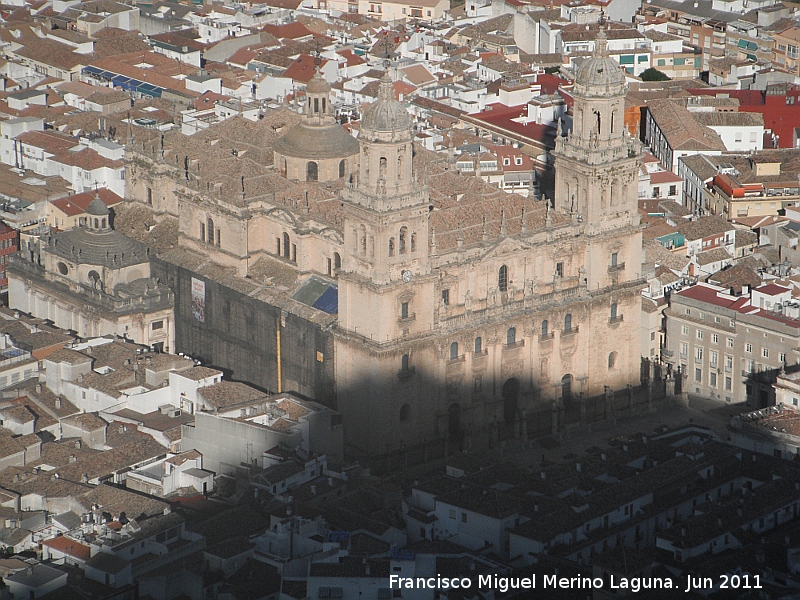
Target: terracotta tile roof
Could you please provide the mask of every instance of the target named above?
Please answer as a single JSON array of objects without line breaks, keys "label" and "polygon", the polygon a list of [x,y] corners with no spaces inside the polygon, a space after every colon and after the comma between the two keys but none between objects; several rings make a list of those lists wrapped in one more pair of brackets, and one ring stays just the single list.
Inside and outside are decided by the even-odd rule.
[{"label": "terracotta tile roof", "polygon": [[290,78],[295,81],[306,83],[312,78],[316,69],[321,69],[328,62],[328,59],[322,59],[318,65],[315,58],[308,54],[300,54],[289,66],[281,76]]},{"label": "terracotta tile roof", "polygon": [[197,391],[207,403],[216,408],[223,408],[249,402],[257,402],[266,400],[266,395],[258,390],[240,382],[224,381],[212,385],[199,388]]},{"label": "terracotta tile roof", "polygon": [[678,103],[668,99],[653,100],[648,105],[648,109],[673,150],[713,150],[726,151],[726,147],[717,133],[699,123],[690,112]]},{"label": "terracotta tile roof", "polygon": [[292,22],[280,25],[268,24],[263,27],[261,31],[268,33],[279,39],[283,39],[287,38],[292,39],[297,39],[312,36],[313,32],[307,28],[304,24],[293,20]]},{"label": "terracotta tile roof", "polygon": [[113,206],[123,201],[123,199],[111,191],[106,188],[99,188],[97,191],[85,192],[52,201],[50,203],[68,216],[73,216],[84,213],[88,207],[89,203],[97,196],[108,206]]},{"label": "terracotta tile roof", "polygon": [[71,556],[73,558],[83,562],[87,561],[91,555],[91,548],[68,537],[64,536],[59,536],[46,540],[41,543],[47,547]]},{"label": "terracotta tile roof", "polygon": [[92,58],[88,55],[83,55],[75,53],[72,46],[48,39],[39,39],[34,43],[27,44],[22,48],[16,50],[16,54],[27,59],[68,71],[70,71],[81,65],[87,64]]}]

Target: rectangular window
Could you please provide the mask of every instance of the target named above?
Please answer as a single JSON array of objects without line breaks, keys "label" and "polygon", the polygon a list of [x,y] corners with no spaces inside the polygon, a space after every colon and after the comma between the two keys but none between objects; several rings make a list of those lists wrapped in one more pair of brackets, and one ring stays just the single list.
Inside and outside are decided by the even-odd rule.
[{"label": "rectangular window", "polygon": [[441,296],[442,300],[445,305],[449,305],[449,289],[445,289],[441,291]]},{"label": "rectangular window", "polygon": [[696,350],[696,358],[698,361],[702,361],[703,357],[703,348],[701,347],[697,347]]},{"label": "rectangular window", "polygon": [[611,265],[612,267],[616,267],[618,263],[618,253],[614,251],[611,255]]},{"label": "rectangular window", "polygon": [[728,370],[732,369],[733,365],[733,356],[729,355],[726,355],[725,359],[725,368]]},{"label": "rectangular window", "polygon": [[752,360],[748,360],[746,364],[746,369],[747,373],[753,373],[755,370],[754,365],[754,361]]},{"label": "rectangular window", "polygon": [[563,262],[558,262],[556,265],[556,273],[557,277],[562,278],[563,278],[564,275]]},{"label": "rectangular window", "polygon": [[718,353],[715,351],[711,351],[710,354],[710,364],[715,367],[717,367],[716,366],[718,362]]},{"label": "rectangular window", "polygon": [[703,339],[703,331],[699,329],[697,331],[697,338],[701,340]]},{"label": "rectangular window", "polygon": [[769,349],[765,347],[766,348],[762,348],[762,354],[763,358],[769,358]]},{"label": "rectangular window", "polygon": [[712,343],[718,343],[718,334],[712,334]]},{"label": "rectangular window", "polygon": [[407,319],[409,315],[409,306],[408,302],[403,302],[401,305],[401,318],[403,319]]},{"label": "rectangular window", "polygon": [[709,383],[710,387],[716,388],[717,386],[717,376],[716,372],[712,371],[711,371],[709,375]]},{"label": "rectangular window", "polygon": [[752,351],[752,346],[750,343],[746,343],[745,347],[745,351],[748,353],[751,353]]},{"label": "rectangular window", "polygon": [[462,513],[461,516],[461,520],[463,523],[467,523],[467,513]]},{"label": "rectangular window", "polygon": [[164,324],[163,320],[158,320],[160,321],[156,321],[152,322],[151,326],[152,330],[158,330],[163,329]]},{"label": "rectangular window", "polygon": [[732,338],[727,338],[727,346],[728,348],[732,348],[734,347],[734,343]]},{"label": "rectangular window", "polygon": [[786,354],[784,353],[780,353],[779,357],[779,361],[782,363],[785,363],[786,361]]},{"label": "rectangular window", "polygon": [[687,315],[691,315],[691,309],[687,308],[685,308],[685,314]]},{"label": "rectangular window", "polygon": [[702,380],[702,371],[700,368],[696,368],[695,371],[695,381],[699,384]]},{"label": "rectangular window", "polygon": [[675,185],[671,185],[669,188],[669,196],[673,196],[677,195],[677,188]]},{"label": "rectangular window", "polygon": [[689,329],[687,325],[683,325],[682,328],[682,334],[685,335],[689,335]]},{"label": "rectangular window", "polygon": [[732,378],[726,376],[725,381],[725,390],[727,391],[731,391],[732,389]]}]

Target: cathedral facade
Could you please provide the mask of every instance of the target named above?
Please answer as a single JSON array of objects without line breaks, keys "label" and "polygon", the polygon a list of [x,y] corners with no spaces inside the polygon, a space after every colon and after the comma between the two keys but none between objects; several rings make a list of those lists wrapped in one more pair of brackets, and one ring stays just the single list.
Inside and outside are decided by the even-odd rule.
[{"label": "cathedral facade", "polygon": [[[640,382],[641,245],[636,180],[640,149],[622,125],[626,82],[600,33],[595,54],[581,66],[575,80],[573,130],[558,134],[555,152],[555,198],[539,201],[505,192],[455,172],[452,162],[415,147],[412,119],[403,105],[395,100],[388,74],[381,80],[379,98],[363,113],[356,157],[350,143],[317,154],[289,129],[274,141],[274,161],[256,177],[255,150],[232,158],[222,146],[226,136],[207,132],[191,143],[209,153],[218,152],[226,172],[213,179],[193,163],[214,158],[171,147],[181,141],[168,139],[165,154],[175,153],[177,166],[164,183],[172,192],[162,193],[156,172],[167,170],[169,161],[140,156],[130,162],[128,182],[137,197],[175,198],[164,212],[180,216],[179,248],[161,255],[159,274],[176,292],[176,349],[237,374],[243,360],[258,366],[242,378],[271,391],[293,391],[332,404],[342,415],[347,445],[373,455],[445,437],[456,439],[498,424],[521,431],[527,418],[560,403],[569,407],[580,394],[593,395]],[[309,90],[302,124],[330,128],[329,104],[324,88]],[[193,318],[188,295],[196,282],[204,282],[205,318]],[[214,185],[241,189],[241,194],[214,193]],[[256,124],[268,135],[279,128],[275,122]],[[148,159],[156,168],[141,169]],[[341,131],[325,133],[338,139]]]},{"label": "cathedral facade", "polygon": [[[555,207],[546,202],[515,213],[511,205],[501,208],[499,231],[489,236],[486,210],[478,203],[470,210],[435,205],[410,167],[412,127],[403,107],[391,97],[390,81],[384,80],[379,100],[368,108],[362,120],[360,170],[357,183],[342,192],[344,216],[344,254],[339,279],[339,312],[336,337],[336,374],[339,408],[344,417],[345,431],[358,431],[363,450],[377,454],[421,439],[454,438],[496,422],[512,426],[552,401],[572,403],[578,394],[600,394],[606,386],[617,389],[638,381],[640,365],[639,335],[641,247],[637,206],[638,147],[624,129],[622,119],[626,86],[623,74],[607,53],[602,36],[595,56],[582,65],[574,87],[575,111],[573,132],[557,139]],[[446,212],[464,213],[445,241],[439,234],[447,228]],[[480,238],[466,232],[479,226]]]}]

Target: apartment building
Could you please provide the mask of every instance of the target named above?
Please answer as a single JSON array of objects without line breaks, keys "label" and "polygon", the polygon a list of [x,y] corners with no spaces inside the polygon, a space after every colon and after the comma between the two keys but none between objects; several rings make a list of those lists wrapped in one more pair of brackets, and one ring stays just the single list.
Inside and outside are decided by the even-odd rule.
[{"label": "apartment building", "polygon": [[665,311],[666,319],[667,341],[663,357],[666,362],[686,374],[685,388],[691,393],[720,400],[728,403],[750,401],[752,406],[767,406],[774,393],[771,384],[784,364],[800,364],[800,304],[793,302],[791,289],[771,283],[750,290],[746,287],[742,295],[733,295],[729,289],[709,284],[700,283],[672,294],[670,307]]}]

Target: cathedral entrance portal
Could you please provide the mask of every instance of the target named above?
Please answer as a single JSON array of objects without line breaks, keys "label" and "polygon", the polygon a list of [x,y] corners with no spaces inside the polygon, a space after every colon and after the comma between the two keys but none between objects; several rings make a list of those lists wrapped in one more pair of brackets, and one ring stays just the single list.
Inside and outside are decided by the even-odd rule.
[{"label": "cathedral entrance portal", "polygon": [[520,389],[520,383],[518,379],[514,378],[509,378],[504,384],[502,390],[504,418],[506,425],[513,425],[517,418],[519,393]]},{"label": "cathedral entrance portal", "polygon": [[571,374],[567,374],[562,377],[561,384],[562,382],[561,391],[561,398],[565,405],[569,404],[572,398],[572,393],[571,388],[573,379]]}]

